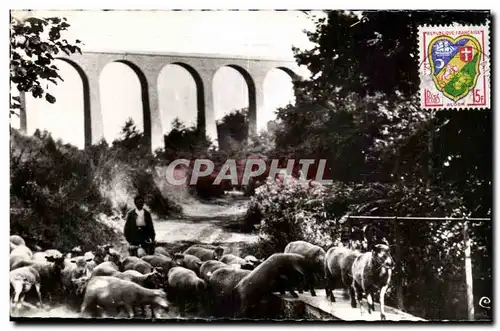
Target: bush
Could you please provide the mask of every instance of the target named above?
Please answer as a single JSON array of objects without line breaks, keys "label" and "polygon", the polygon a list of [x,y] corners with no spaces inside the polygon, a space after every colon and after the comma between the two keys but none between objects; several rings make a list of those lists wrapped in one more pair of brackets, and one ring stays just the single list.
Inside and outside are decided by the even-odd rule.
[{"label": "bush", "polygon": [[336,234],[337,224],[325,213],[326,187],[313,181],[299,181],[291,179],[287,182],[269,179],[265,184],[256,189],[255,195],[252,199],[248,211],[247,218],[256,217],[261,219],[259,231],[260,236],[269,243],[273,249],[271,253],[283,251],[287,243],[297,240],[304,240],[326,248],[338,241]]},{"label": "bush", "polygon": [[102,243],[112,241],[117,238],[114,231],[93,220],[101,213],[108,213],[112,210],[109,201],[103,199],[98,188],[94,182],[89,167],[89,161],[84,152],[69,145],[64,145],[60,142],[55,142],[49,134],[37,131],[34,137],[23,137],[15,130],[11,130],[11,157],[10,161],[11,179],[10,193],[11,209],[11,233],[21,234],[30,243],[39,245],[43,248],[54,247],[65,250],[78,245],[85,247],[90,247],[97,243]]}]

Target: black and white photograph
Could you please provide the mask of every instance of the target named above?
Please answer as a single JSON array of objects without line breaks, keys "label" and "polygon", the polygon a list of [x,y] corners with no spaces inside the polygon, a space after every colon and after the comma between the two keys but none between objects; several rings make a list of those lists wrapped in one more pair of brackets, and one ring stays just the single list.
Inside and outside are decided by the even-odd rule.
[{"label": "black and white photograph", "polygon": [[493,322],[493,73],[493,16],[491,10],[319,10],[141,9],[27,9],[10,9],[9,168],[10,252],[9,256],[10,320],[18,324],[36,321],[128,321],[151,322],[202,321],[230,323],[235,321],[384,323]]}]

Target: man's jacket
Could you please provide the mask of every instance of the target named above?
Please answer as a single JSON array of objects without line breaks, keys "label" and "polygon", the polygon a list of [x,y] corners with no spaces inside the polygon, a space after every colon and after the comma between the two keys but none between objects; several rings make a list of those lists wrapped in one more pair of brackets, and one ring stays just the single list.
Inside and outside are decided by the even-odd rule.
[{"label": "man's jacket", "polygon": [[136,224],[137,215],[134,208],[127,215],[126,221],[124,229],[124,234],[126,239],[130,244],[134,245],[138,245],[142,243],[147,239],[155,240],[155,233],[153,224],[150,212],[144,209],[144,216],[145,226],[141,235]]}]

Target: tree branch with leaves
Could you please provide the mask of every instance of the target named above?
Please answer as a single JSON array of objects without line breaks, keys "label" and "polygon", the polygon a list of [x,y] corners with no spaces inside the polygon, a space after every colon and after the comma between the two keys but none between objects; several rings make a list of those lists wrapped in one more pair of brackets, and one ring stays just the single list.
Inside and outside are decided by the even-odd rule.
[{"label": "tree branch with leaves", "polygon": [[[66,18],[53,17],[43,18],[30,17],[24,20],[12,18],[10,29],[10,72],[11,90],[14,85],[18,91],[31,93],[34,98],[40,98],[44,97],[49,103],[56,103],[56,98],[47,91],[49,83],[57,85],[58,81],[63,81],[63,79],[59,74],[59,68],[53,64],[58,54],[63,53],[70,55],[77,52],[81,54],[81,41],[77,39],[73,43],[63,38],[63,34],[70,26]],[[22,108],[20,97],[13,96],[11,92],[10,99],[10,114],[16,114],[18,109]]]}]

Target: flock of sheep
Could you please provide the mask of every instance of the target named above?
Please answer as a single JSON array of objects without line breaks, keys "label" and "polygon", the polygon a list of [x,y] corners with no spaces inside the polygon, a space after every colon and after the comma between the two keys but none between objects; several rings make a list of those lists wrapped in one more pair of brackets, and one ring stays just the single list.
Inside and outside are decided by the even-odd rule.
[{"label": "flock of sheep", "polygon": [[181,253],[171,254],[162,247],[155,247],[153,255],[147,255],[141,250],[134,256],[123,256],[110,245],[98,246],[93,250],[85,253],[78,246],[65,254],[53,249],[33,253],[20,236],[12,235],[10,239],[10,281],[13,309],[18,310],[25,301],[26,294],[36,292],[39,306],[61,294],[69,306],[80,311],[80,317],[115,317],[124,312],[131,318],[150,312],[153,319],[169,309],[169,302],[175,302],[182,310],[192,305],[209,305],[212,315],[219,317],[244,318],[252,317],[252,311],[270,298],[275,291],[284,294],[288,291],[293,297],[299,297],[295,291],[309,290],[312,296],[317,296],[313,288],[323,279],[325,283],[327,298],[335,303],[332,290],[338,287],[348,288],[353,308],[358,302],[362,311],[362,299],[367,298],[369,314],[374,310],[373,295],[380,288],[381,319],[385,319],[384,308],[384,298],[394,264],[387,245],[380,243],[365,253],[343,247],[332,247],[326,252],[320,247],[304,241],[296,241],[288,244],[283,253],[275,253],[265,259],[258,259],[253,256],[240,257],[232,254],[224,254],[224,247],[205,245],[193,245]]}]

